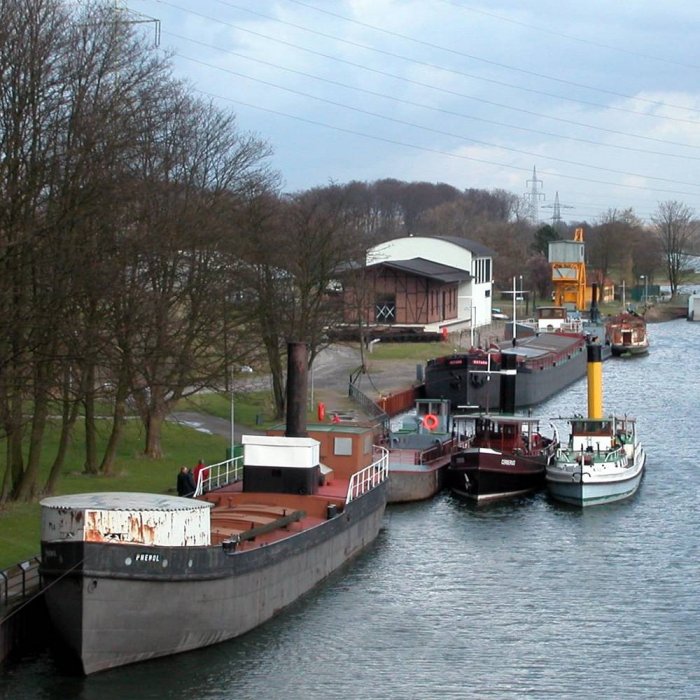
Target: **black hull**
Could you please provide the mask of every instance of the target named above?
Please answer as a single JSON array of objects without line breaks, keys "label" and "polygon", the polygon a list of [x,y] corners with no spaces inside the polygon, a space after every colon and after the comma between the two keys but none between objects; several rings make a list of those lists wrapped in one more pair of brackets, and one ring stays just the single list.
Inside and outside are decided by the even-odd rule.
[{"label": "black hull", "polygon": [[545,473],[548,457],[542,456],[525,459],[508,454],[495,453],[491,450],[485,451],[475,448],[456,456],[447,471],[446,482],[452,492],[461,497],[480,502],[500,500],[535,492],[543,488],[545,484]]},{"label": "black hull", "polygon": [[379,533],[386,503],[386,482],[346,505],[342,513],[316,526],[260,548],[228,553],[220,546],[192,547],[161,547],[83,542],[42,544],[42,570],[46,598],[52,621],[70,650],[78,658],[85,674],[157,657],[199,648],[239,636],[274,616],[371,544]]},{"label": "black hull", "polygon": [[[483,366],[475,366],[466,355],[457,357],[464,360],[460,365],[456,361],[450,364],[451,357],[429,362],[425,370],[424,396],[430,399],[449,399],[452,409],[458,411],[460,406],[476,407],[487,412],[500,410],[501,377],[498,373],[499,365],[492,366],[493,374],[483,374]],[[585,376],[587,369],[587,358],[585,346],[580,343],[555,359],[518,365],[515,386],[515,408],[525,408],[542,403]],[[604,346],[603,359],[610,356],[610,346]]]}]

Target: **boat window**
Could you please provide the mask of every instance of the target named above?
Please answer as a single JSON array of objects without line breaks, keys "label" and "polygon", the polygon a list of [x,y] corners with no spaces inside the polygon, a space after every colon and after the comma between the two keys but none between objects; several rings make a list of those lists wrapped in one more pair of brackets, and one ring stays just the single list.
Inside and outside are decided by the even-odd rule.
[{"label": "boat window", "polygon": [[352,438],[336,437],[334,440],[334,454],[342,456],[352,456]]}]

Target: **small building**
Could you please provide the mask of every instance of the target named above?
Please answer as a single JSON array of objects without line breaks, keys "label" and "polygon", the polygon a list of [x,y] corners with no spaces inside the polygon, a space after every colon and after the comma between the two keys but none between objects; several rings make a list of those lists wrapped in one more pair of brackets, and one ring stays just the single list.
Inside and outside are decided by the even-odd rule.
[{"label": "small building", "polygon": [[615,297],[615,286],[611,278],[603,275],[602,271],[598,270],[592,270],[587,273],[587,285],[585,295],[586,307],[591,305],[593,293],[593,284],[597,285],[597,303],[609,303],[614,301]]},{"label": "small building", "polygon": [[408,236],[381,243],[368,251],[361,288],[346,286],[345,291],[346,322],[351,323],[357,321],[359,315],[366,325],[392,325],[419,326],[425,331],[459,330],[488,324],[491,320],[492,268],[493,251],[481,244],[459,237],[418,237]]}]

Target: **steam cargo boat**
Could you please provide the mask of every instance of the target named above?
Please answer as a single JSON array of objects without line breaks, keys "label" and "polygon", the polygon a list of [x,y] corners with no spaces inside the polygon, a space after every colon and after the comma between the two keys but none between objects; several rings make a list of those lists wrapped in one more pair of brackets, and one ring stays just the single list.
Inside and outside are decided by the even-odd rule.
[{"label": "steam cargo boat", "polygon": [[642,479],[647,457],[638,437],[636,422],[632,417],[603,416],[602,377],[600,346],[591,346],[588,350],[588,417],[576,416],[568,420],[572,429],[567,443],[560,445],[555,458],[546,468],[546,483],[551,496],[555,499],[574,506],[584,507],[615,502],[632,496],[638,489]]},{"label": "steam cargo boat", "polygon": [[[537,310],[537,319],[515,325],[514,337],[485,349],[473,348],[465,353],[457,353],[429,360],[425,368],[424,393],[427,398],[449,398],[453,410],[466,406],[488,412],[500,410],[500,373],[504,355],[515,355],[517,359],[517,379],[514,408],[523,408],[539,404],[586,375],[586,346],[592,340],[599,340],[605,330],[599,326],[586,326],[581,319],[572,317],[564,307],[542,307]],[[611,355],[607,345],[603,351],[604,359]]]},{"label": "steam cargo boat", "polygon": [[515,416],[513,405],[518,377],[516,371],[516,359],[514,355],[504,355],[500,386],[501,390],[500,402],[503,412],[511,415],[480,414],[472,416],[464,415],[459,420],[474,420],[474,431],[464,448],[453,455],[447,471],[447,482],[453,493],[480,503],[527,494],[539,490],[544,484],[546,466],[552,461],[558,445],[558,437],[555,429],[553,438],[548,437],[539,431],[539,420],[530,416]]},{"label": "steam cargo boat", "polygon": [[649,350],[649,342],[647,332],[646,319],[633,311],[627,311],[607,318],[605,325],[613,356],[634,356],[647,354]]},{"label": "steam cargo boat", "polygon": [[[304,436],[305,397],[293,401],[290,393],[286,436],[243,436],[244,457],[209,467],[201,496],[193,499],[140,493],[94,493],[42,499],[42,575],[47,606],[54,626],[85,674],[206,646],[244,634],[285,608],[373,542],[379,532],[385,510],[388,469],[386,450],[379,449],[369,456],[357,455],[367,466],[327,468],[319,462],[319,441]],[[290,351],[289,387],[299,389],[299,380],[291,378],[295,368],[305,378],[305,355]]]}]

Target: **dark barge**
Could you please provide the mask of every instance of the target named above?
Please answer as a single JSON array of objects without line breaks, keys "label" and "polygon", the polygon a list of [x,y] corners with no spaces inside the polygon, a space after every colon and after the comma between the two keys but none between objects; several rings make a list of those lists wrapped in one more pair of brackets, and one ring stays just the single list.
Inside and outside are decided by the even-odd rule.
[{"label": "dark barge", "polygon": [[[194,499],[148,494],[120,493],[82,494],[42,500],[42,543],[41,570],[47,607],[56,629],[85,674],[202,647],[239,636],[274,616],[371,544],[380,530],[387,498],[388,461],[385,449],[362,455],[366,466],[330,469],[320,463],[318,441],[305,436],[304,412],[288,416],[287,427],[297,435],[244,437],[243,477]],[[291,373],[305,371],[305,358],[290,350],[289,386],[299,388],[299,381]],[[220,470],[209,468],[209,486],[227,481]],[[289,397],[288,406],[305,408],[305,401]],[[229,474],[241,475],[235,468]]]}]

